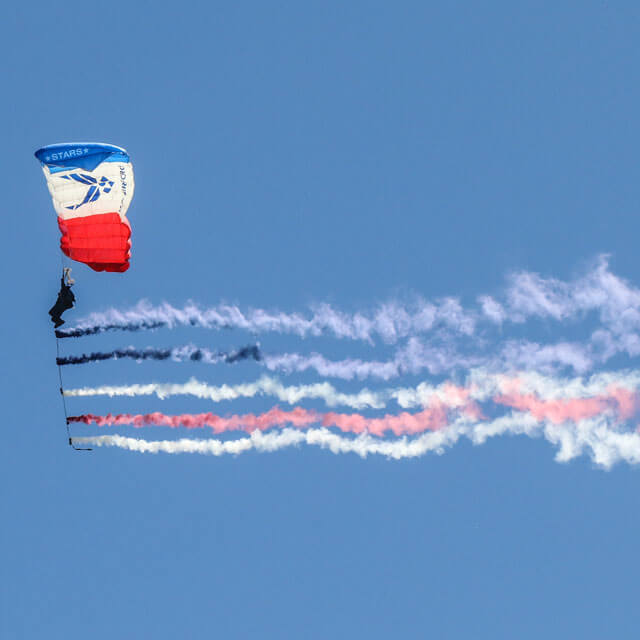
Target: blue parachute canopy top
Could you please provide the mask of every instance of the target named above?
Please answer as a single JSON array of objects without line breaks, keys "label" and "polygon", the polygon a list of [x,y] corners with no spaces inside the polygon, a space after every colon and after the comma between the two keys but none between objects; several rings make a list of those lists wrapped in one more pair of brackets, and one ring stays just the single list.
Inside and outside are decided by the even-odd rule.
[{"label": "blue parachute canopy top", "polygon": [[101,162],[129,162],[130,159],[125,149],[110,144],[91,142],[71,142],[69,143],[59,143],[46,146],[36,151],[34,155],[43,165],[49,167],[52,173],[71,168],[78,168],[93,171]]}]

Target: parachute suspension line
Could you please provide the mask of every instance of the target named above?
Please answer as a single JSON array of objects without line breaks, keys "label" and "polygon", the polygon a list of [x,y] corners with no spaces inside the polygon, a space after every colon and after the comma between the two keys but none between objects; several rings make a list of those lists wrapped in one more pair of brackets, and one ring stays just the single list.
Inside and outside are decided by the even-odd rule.
[{"label": "parachute suspension line", "polygon": [[[70,446],[77,451],[92,451],[92,448],[82,448],[78,447],[74,444],[70,433],[68,411],[67,412],[66,400],[64,394],[61,366],[57,365],[59,377],[59,391],[62,399],[63,409],[65,417],[65,423],[68,439],[69,446]],[[58,362],[60,358],[60,350],[59,339],[56,335],[56,362]],[[61,253],[62,278],[64,278],[65,272],[63,257]]]},{"label": "parachute suspension line", "polygon": [[64,279],[65,274],[65,270],[67,267],[69,263],[68,259],[67,259],[65,254],[64,254],[61,249],[60,254],[61,274]]},{"label": "parachute suspension line", "polygon": [[[65,419],[65,423],[69,445],[76,451],[92,451],[92,448],[82,448],[78,447],[74,444],[70,433],[68,412],[66,405],[66,400],[64,394],[64,390],[62,378],[61,366],[57,364],[59,377],[59,391],[61,395]],[[56,344],[57,360],[59,357],[59,340],[56,336]]]}]

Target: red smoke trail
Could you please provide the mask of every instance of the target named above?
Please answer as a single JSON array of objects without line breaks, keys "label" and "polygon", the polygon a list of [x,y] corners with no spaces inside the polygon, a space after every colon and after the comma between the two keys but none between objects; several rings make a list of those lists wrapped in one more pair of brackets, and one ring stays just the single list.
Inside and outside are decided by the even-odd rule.
[{"label": "red smoke trail", "polygon": [[91,414],[69,417],[70,422],[94,423],[100,426],[108,426],[131,425],[138,427],[153,425],[160,426],[195,428],[210,427],[217,434],[225,431],[242,430],[248,431],[261,430],[288,425],[302,428],[319,422],[319,413],[299,408],[288,411],[283,411],[276,407],[265,413],[256,415],[255,414],[235,415],[228,417],[223,417],[212,413],[169,415],[158,412],[146,414],[123,414],[100,416]]},{"label": "red smoke trail", "polygon": [[[416,413],[387,414],[381,417],[367,417],[357,413],[320,412],[297,407],[289,411],[275,407],[265,413],[222,416],[212,413],[169,415],[158,412],[146,414],[110,414],[103,416],[88,414],[70,417],[68,421],[103,426],[131,425],[135,427],[160,426],[195,428],[209,427],[216,433],[231,431],[261,431],[288,426],[302,429],[317,425],[336,428],[342,431],[356,434],[367,433],[378,436],[390,432],[397,436],[418,434],[443,428],[449,423],[452,414],[479,421],[487,420],[481,408],[475,401],[469,399],[469,390],[452,385],[445,385],[443,392],[444,398],[431,398],[430,406]],[[502,383],[503,393],[494,395],[492,399],[495,404],[510,407],[528,413],[538,421],[548,421],[554,424],[580,421],[613,412],[618,420],[627,420],[633,417],[640,407],[640,396],[636,392],[620,387],[611,386],[603,393],[589,397],[545,399],[534,393],[520,393],[521,382],[516,378]]]},{"label": "red smoke trail", "polygon": [[533,393],[519,393],[518,389],[519,385],[517,380],[510,383],[505,393],[493,397],[493,401],[497,404],[505,405],[519,410],[528,412],[539,421],[548,420],[555,424],[571,421],[575,422],[585,419],[594,417],[610,409],[617,413],[620,420],[630,419],[638,409],[638,394],[623,388],[612,387],[607,390],[607,394],[584,398],[555,399],[547,400],[541,399]]},{"label": "red smoke trail", "polygon": [[[432,407],[413,414],[405,412],[395,415],[387,415],[377,418],[368,418],[359,414],[325,413],[298,408],[288,411],[284,411],[276,407],[263,414],[248,414],[223,417],[212,413],[169,415],[158,412],[146,414],[122,414],[101,416],[90,414],[69,417],[68,421],[103,426],[132,425],[138,427],[153,425],[160,426],[196,428],[209,427],[216,433],[227,431],[241,430],[251,432],[257,430],[263,431],[275,427],[293,426],[301,429],[317,424],[326,427],[335,427],[344,432],[365,433],[382,436],[389,431],[396,435],[410,435],[443,428],[448,424],[448,415],[447,406],[441,403],[435,403]],[[471,418],[478,417],[479,408],[474,403],[470,403],[460,410]]]}]

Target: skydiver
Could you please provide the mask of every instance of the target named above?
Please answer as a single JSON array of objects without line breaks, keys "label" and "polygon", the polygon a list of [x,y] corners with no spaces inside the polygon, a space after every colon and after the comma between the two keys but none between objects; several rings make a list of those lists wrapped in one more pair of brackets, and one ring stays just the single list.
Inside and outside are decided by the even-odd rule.
[{"label": "skydiver", "polygon": [[76,282],[70,276],[71,268],[64,268],[59,292],[55,303],[48,313],[51,317],[51,320],[54,324],[54,328],[57,328],[66,322],[61,317],[63,312],[74,307],[75,297],[70,287]]}]

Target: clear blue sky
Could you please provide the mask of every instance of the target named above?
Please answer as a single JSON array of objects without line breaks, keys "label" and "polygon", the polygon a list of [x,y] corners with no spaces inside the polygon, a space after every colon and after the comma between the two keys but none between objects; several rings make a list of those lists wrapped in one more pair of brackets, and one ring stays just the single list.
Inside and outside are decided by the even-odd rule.
[{"label": "clear blue sky", "polygon": [[[310,448],[236,457],[146,456],[111,449],[78,455],[66,446],[54,356],[55,344],[46,312],[53,301],[59,276],[59,233],[41,171],[32,154],[41,145],[67,140],[99,140],[125,146],[133,158],[137,185],[130,216],[134,234],[132,267],[125,276],[105,276],[77,267],[79,313],[140,299],[215,302],[294,309],[325,299],[350,310],[404,294],[473,296],[501,289],[507,272],[524,268],[567,279],[600,252],[610,253],[614,271],[638,284],[640,90],[638,83],[640,8],[635,2],[581,0],[560,2],[240,2],[20,3],[4,6],[0,25],[3,218],[4,222],[3,409],[0,635],[6,638],[568,638],[637,638],[640,511],[637,470],[623,464],[603,473],[585,458],[559,465],[548,442],[502,437],[477,448],[464,441],[443,455],[402,462],[339,456]],[[150,379],[154,366],[110,363],[69,373],[70,382]],[[228,336],[200,333],[209,346],[229,346]],[[226,372],[211,369],[208,379],[221,383]],[[185,368],[162,374],[185,377]]]}]

